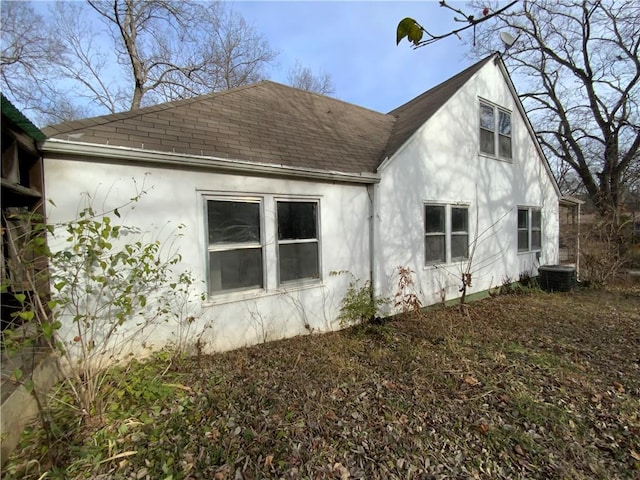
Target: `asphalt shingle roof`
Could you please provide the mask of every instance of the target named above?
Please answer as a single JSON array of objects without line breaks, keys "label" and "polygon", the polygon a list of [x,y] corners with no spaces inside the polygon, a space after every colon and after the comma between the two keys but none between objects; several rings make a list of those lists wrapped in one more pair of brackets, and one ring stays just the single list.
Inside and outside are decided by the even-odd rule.
[{"label": "asphalt shingle roof", "polygon": [[491,57],[489,57],[387,114],[380,113],[335,99],[268,81],[185,100],[176,101],[131,111],[68,122],[44,128],[43,132],[50,138],[184,154],[227,158],[279,165],[320,169],[350,173],[374,172],[384,158],[391,155],[427,120]]}]

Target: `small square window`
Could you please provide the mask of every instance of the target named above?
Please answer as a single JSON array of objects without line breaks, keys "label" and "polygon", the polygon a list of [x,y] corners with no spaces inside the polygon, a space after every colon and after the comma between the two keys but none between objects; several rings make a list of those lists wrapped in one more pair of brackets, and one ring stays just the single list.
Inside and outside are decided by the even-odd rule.
[{"label": "small square window", "polygon": [[542,234],[542,220],[541,209],[537,208],[518,208],[517,233],[518,251],[522,252],[533,251],[541,250]]},{"label": "small square window", "polygon": [[[469,243],[468,220],[468,207],[452,207],[444,205],[425,205],[425,264],[444,263],[448,261],[458,261],[468,258]],[[448,252],[450,252],[450,259],[448,259]]]}]

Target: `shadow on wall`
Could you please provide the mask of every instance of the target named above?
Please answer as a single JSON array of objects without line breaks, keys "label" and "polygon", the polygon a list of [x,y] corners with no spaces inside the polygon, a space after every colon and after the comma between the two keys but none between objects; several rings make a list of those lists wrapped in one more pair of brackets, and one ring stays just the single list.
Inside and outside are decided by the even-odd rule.
[{"label": "shadow on wall", "polygon": [[[467,269],[472,273],[472,291],[486,290],[508,278],[517,279],[522,272],[537,267],[535,254],[517,254],[517,209],[518,205],[547,207],[545,193],[549,180],[525,125],[511,97],[491,82],[491,76],[479,75],[463,88],[421,129],[384,169],[380,188],[380,211],[378,239],[383,248],[383,259],[378,268],[379,289],[382,293],[393,292],[397,280],[394,276],[395,266],[407,266],[416,272],[416,285],[424,296],[425,305],[441,301],[444,291],[447,298],[460,296],[461,276]],[[442,265],[424,266],[424,203],[430,203],[469,206],[469,242],[476,245],[475,256],[470,260]],[[479,154],[478,94],[511,111],[513,158],[510,162]],[[556,207],[544,210],[548,216],[557,213]],[[554,253],[543,251],[543,258]]]}]

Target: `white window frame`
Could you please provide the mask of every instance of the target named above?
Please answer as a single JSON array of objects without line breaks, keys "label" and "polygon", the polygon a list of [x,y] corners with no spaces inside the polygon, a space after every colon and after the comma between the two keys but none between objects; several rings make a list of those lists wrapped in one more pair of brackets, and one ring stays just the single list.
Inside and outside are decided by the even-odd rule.
[{"label": "white window frame", "polygon": [[[512,112],[489,102],[483,99],[479,99],[478,122],[478,149],[481,155],[487,156],[509,162],[513,162],[513,117]],[[491,130],[482,126],[482,106],[493,109],[493,125]],[[482,131],[491,132],[493,139],[493,152],[487,152],[482,150],[482,140],[481,142]],[[510,131],[508,135],[500,132],[500,114],[509,116]],[[510,156],[503,155],[500,148],[500,137],[504,137],[509,138],[510,148]]]},{"label": "white window frame", "polygon": [[[424,243],[424,247],[425,265],[432,265],[444,263],[448,263],[447,261],[449,250],[447,247],[447,205],[443,204],[425,203],[423,206],[423,221]],[[437,231],[427,232],[427,208],[437,208],[442,209],[443,215],[444,217],[442,231]],[[427,259],[427,238],[440,238],[442,237],[444,245],[444,259],[435,259],[437,260]]]},{"label": "white window frame", "polygon": [[[450,231],[449,250],[451,254],[451,262],[462,261],[468,260],[469,256],[469,210],[468,206],[454,205],[449,205],[450,219],[449,225],[450,227]],[[461,230],[453,231],[453,209],[458,209],[466,211],[466,230]],[[453,244],[452,240],[454,236],[463,236],[467,238],[466,246],[466,250],[465,255],[461,256],[453,257]]]},{"label": "white window frame", "polygon": [[[516,227],[517,232],[516,239],[517,252],[520,253],[539,252],[542,248],[542,207],[537,207],[520,206],[517,208]],[[519,222],[520,212],[526,212],[526,217],[527,223],[526,227],[520,227]],[[521,248],[520,243],[520,232],[526,232],[527,243],[526,248]],[[538,234],[540,244],[537,246],[533,246],[534,233]],[[538,213],[540,221],[538,226],[534,226],[534,213]]]},{"label": "white window frame", "polygon": [[[252,196],[248,197],[242,196],[208,195],[203,195],[205,228],[205,239],[207,247],[206,267],[207,277],[207,290],[209,298],[214,298],[228,294],[232,294],[237,292],[258,291],[264,291],[266,283],[266,261],[264,235],[264,198],[259,196]],[[259,220],[260,238],[259,242],[252,242],[211,244],[209,240],[209,201],[226,202],[237,202],[253,204],[257,204],[259,209]],[[243,249],[252,250],[259,249],[261,254],[261,269],[262,273],[261,284],[259,287],[253,286],[225,289],[213,290],[213,281],[210,261],[211,253],[238,250]]]},{"label": "white window frame", "polygon": [[[274,197],[275,223],[275,228],[277,267],[277,285],[286,287],[292,285],[317,283],[322,281],[321,236],[320,211],[320,199],[316,198],[296,197]],[[316,228],[316,234],[315,238],[298,239],[279,239],[279,227],[278,204],[281,203],[312,203],[316,205],[316,216],[315,220]],[[288,280],[281,280],[281,254],[280,249],[281,245],[291,245],[310,244],[315,242],[317,250],[317,276],[292,279]]]},{"label": "white window frame", "polygon": [[[423,247],[424,263],[426,267],[442,264],[448,264],[467,261],[469,257],[469,204],[451,204],[425,201],[423,205],[422,213],[423,217],[423,223],[424,243]],[[442,208],[444,212],[444,231],[434,232],[427,232],[427,207],[433,207]],[[427,260],[426,255],[426,242],[428,237],[444,237],[444,260]],[[466,219],[467,227],[466,231],[459,230],[453,232],[452,217],[452,209],[460,209],[466,211]],[[461,257],[452,257],[452,238],[455,236],[466,236],[467,240],[467,244],[466,255]]]}]

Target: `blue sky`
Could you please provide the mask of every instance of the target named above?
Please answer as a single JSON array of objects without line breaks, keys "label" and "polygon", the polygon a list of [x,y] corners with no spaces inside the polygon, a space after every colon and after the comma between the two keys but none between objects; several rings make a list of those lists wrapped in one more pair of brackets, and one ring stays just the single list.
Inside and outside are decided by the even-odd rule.
[{"label": "blue sky", "polygon": [[[397,1],[234,1],[229,4],[266,37],[273,48],[280,52],[278,57],[279,65],[271,70],[271,80],[286,83],[287,71],[296,60],[315,71],[322,70],[331,76],[335,89],[333,96],[345,101],[386,113],[467,67],[473,62],[465,57],[469,47],[455,36],[414,51],[405,40],[397,47],[395,37],[397,24],[404,17],[412,17],[436,34],[447,32],[462,25],[453,21],[453,12],[439,6],[437,1],[421,0],[411,2]],[[466,2],[449,3],[464,9]]]},{"label": "blue sky", "polygon": [[[278,53],[277,62],[269,71],[269,79],[286,84],[289,68],[297,62],[315,72],[323,71],[329,74],[334,86],[333,96],[344,101],[385,113],[399,106],[469,66],[473,61],[466,57],[470,46],[453,36],[426,47],[414,50],[405,39],[398,47],[395,42],[397,25],[403,17],[412,17],[435,34],[445,33],[462,25],[453,20],[454,13],[439,6],[438,0],[392,1],[305,1],[259,1],[227,0],[227,5],[242,15],[269,43]],[[52,1],[35,2],[36,9],[45,15]],[[450,5],[466,10],[466,2],[447,0]]]}]

